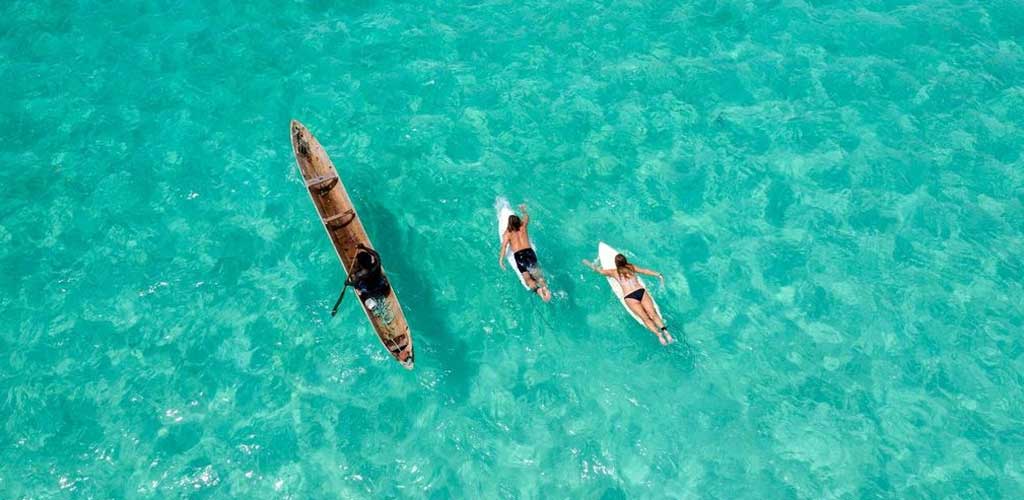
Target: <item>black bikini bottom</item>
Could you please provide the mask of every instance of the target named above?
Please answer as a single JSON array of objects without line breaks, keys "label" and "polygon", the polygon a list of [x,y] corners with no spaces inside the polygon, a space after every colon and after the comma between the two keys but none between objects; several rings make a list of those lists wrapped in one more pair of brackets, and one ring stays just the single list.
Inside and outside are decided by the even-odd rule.
[{"label": "black bikini bottom", "polygon": [[631,299],[640,302],[643,298],[645,294],[645,288],[640,288],[635,290],[624,297],[626,299]]}]

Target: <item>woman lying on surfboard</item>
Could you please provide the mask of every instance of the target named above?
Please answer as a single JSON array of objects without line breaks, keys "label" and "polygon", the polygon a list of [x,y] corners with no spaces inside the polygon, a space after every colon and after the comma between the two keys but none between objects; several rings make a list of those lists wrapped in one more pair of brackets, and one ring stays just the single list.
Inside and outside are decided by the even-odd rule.
[{"label": "woman lying on surfboard", "polygon": [[625,256],[618,253],[615,257],[615,269],[604,269],[586,260],[582,260],[584,264],[602,275],[615,279],[622,289],[624,301],[631,311],[639,317],[647,328],[657,336],[662,346],[675,342],[655,308],[650,294],[639,281],[636,274],[641,274],[658,277],[664,285],[664,276],[654,271],[636,266],[628,262]]},{"label": "woman lying on surfboard", "polygon": [[509,215],[506,232],[503,236],[499,256],[499,263],[502,269],[505,269],[505,262],[506,248],[510,246],[514,254],[514,260],[528,287],[535,292],[546,302],[550,301],[551,295],[544,278],[539,268],[536,253],[530,245],[530,240],[527,230],[530,218],[525,203],[518,206],[523,215],[522,219],[514,214]]}]

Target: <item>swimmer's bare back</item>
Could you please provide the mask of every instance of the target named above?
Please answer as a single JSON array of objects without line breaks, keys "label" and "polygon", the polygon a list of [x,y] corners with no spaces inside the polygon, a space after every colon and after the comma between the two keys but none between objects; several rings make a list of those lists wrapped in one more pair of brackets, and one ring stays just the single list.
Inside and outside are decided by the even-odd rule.
[{"label": "swimmer's bare back", "polygon": [[513,252],[516,252],[531,247],[526,223],[524,222],[523,227],[518,231],[507,230],[510,245]]},{"label": "swimmer's bare back", "polygon": [[[520,204],[519,209],[523,215],[518,229],[512,229],[512,223],[506,230],[499,253],[499,265],[504,269],[504,262],[503,258],[507,247],[511,248],[512,252],[516,255],[517,263],[519,263],[519,252],[531,248],[532,264],[518,264],[526,286],[540,296],[545,303],[551,300],[551,294],[543,275],[536,266],[536,255],[531,246],[528,231],[530,217],[525,204]],[[511,220],[516,216],[510,216]],[[529,267],[524,269],[524,265]]]}]

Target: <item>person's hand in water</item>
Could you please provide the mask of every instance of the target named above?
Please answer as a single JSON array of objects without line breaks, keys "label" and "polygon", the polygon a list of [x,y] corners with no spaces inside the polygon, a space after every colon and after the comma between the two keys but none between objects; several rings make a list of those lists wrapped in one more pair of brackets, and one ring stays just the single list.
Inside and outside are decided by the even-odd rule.
[{"label": "person's hand in water", "polygon": [[499,250],[499,254],[498,258],[500,267],[504,272],[505,268],[505,264],[506,250],[510,243],[508,233],[502,236],[502,242]]}]

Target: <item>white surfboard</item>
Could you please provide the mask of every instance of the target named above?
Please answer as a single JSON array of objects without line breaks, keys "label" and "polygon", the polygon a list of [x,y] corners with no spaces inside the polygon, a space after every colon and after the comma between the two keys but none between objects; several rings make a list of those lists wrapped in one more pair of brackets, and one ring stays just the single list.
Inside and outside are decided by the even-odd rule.
[{"label": "white surfboard", "polygon": [[[514,213],[511,208],[509,201],[502,197],[497,197],[495,205],[497,210],[498,230],[499,246],[503,238],[507,228],[509,215],[513,215]],[[505,257],[510,267],[516,274],[523,286],[529,290],[529,288],[523,276],[519,271],[511,247],[506,250]],[[531,238],[529,244],[536,252],[536,248]]]},{"label": "white surfboard", "polygon": [[[599,242],[599,256],[598,258],[601,268],[607,270],[615,270],[615,256],[621,253],[603,242]],[[639,323],[643,325],[641,318],[632,311],[626,304],[623,291],[618,281],[612,277],[606,277],[606,278],[614,293],[628,313]],[[653,305],[659,316],[661,316],[660,309],[649,289],[647,292],[651,297]],[[648,288],[638,275],[637,278],[639,282],[646,290]]]}]

